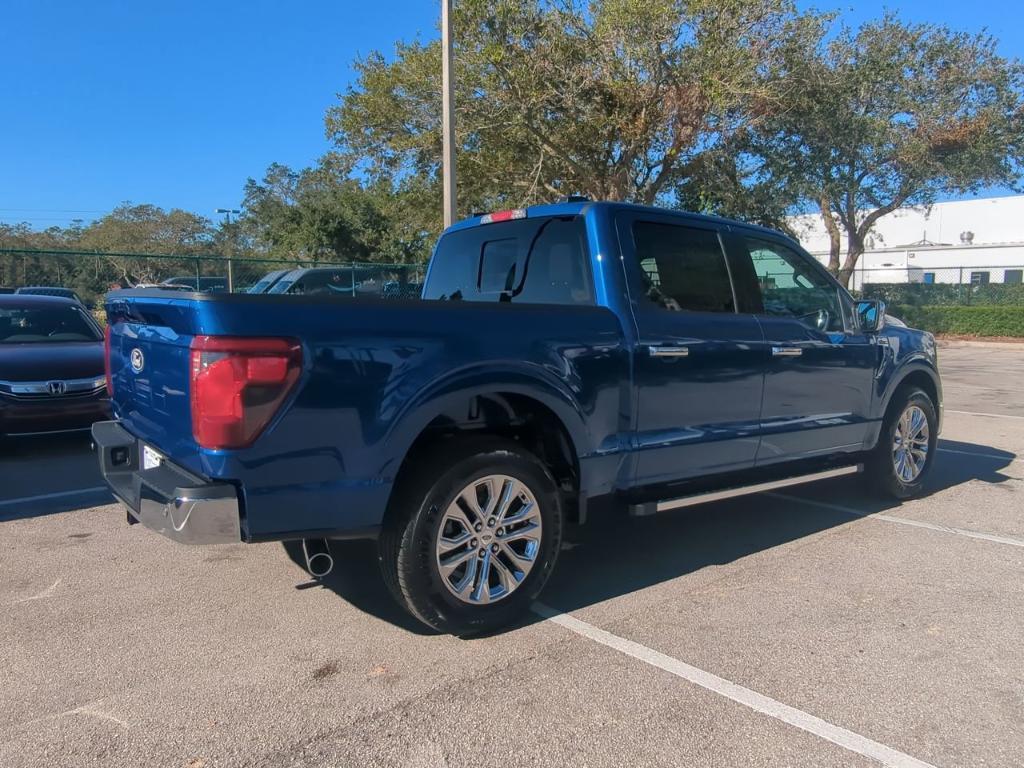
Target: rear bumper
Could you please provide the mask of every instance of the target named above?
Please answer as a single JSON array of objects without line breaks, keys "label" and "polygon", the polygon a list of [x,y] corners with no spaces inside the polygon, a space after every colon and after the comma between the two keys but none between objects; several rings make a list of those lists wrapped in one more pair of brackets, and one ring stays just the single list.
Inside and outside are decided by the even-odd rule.
[{"label": "rear bumper", "polygon": [[103,421],[93,425],[92,434],[99,460],[100,470],[115,496],[126,506],[131,520],[184,545],[234,543],[241,541],[239,501],[236,488],[231,484],[206,481],[166,461],[157,467],[142,470],[140,460],[142,450],[140,442],[116,421]]}]

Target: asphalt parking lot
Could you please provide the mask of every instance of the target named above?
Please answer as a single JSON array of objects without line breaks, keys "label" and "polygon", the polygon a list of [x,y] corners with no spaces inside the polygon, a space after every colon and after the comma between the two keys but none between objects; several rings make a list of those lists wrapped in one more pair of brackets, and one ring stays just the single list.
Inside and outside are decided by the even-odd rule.
[{"label": "asphalt parking lot", "polygon": [[857,765],[1024,766],[1024,346],[950,343],[940,350],[947,412],[928,496],[904,504],[882,503],[865,494],[856,478],[713,504],[649,518],[595,521],[565,551],[536,616],[519,628],[470,641],[427,633],[390,603],[367,544],[337,545],[339,565],[325,587],[309,588],[295,550],[278,544],[185,548],[125,523],[124,512],[106,497],[84,438],[41,439],[7,448],[0,471],[0,766],[362,766],[366,765],[809,766]]}]

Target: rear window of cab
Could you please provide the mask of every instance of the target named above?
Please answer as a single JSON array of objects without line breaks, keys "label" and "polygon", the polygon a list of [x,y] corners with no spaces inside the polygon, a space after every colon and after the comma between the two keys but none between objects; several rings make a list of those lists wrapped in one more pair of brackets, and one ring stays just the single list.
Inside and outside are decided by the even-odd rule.
[{"label": "rear window of cab", "polygon": [[438,244],[423,293],[423,299],[434,300],[544,304],[593,304],[594,300],[583,223],[579,217],[548,217],[537,219],[525,219],[475,226],[446,234]]}]

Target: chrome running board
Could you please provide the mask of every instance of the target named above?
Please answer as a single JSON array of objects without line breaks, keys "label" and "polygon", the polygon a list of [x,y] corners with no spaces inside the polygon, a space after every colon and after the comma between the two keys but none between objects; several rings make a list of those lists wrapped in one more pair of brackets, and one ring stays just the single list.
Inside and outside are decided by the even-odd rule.
[{"label": "chrome running board", "polygon": [[701,504],[745,495],[754,494],[807,483],[859,473],[863,470],[863,464],[857,464],[750,485],[700,493],[679,498],[629,506],[629,514],[633,516],[644,516],[679,508]]}]

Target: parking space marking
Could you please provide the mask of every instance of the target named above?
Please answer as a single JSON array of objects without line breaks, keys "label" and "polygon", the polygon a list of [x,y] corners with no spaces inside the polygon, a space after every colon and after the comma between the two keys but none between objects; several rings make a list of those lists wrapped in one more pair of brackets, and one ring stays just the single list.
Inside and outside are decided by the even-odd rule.
[{"label": "parking space marking", "polygon": [[941,525],[927,522],[880,513],[867,512],[836,504],[773,492],[765,495],[777,498],[820,507],[847,514],[854,517],[877,520],[915,527],[1012,546],[1024,547],[1024,540],[982,532]]},{"label": "parking space marking", "polygon": [[534,603],[533,610],[548,620],[572,632],[676,676],[754,710],[819,737],[850,751],[895,768],[935,768],[930,764],[752,690],[638,643],[615,635],[568,614],[560,612],[541,603]]},{"label": "parking space marking", "polygon": [[996,418],[1006,418],[1020,420],[1024,420],[1024,416],[1011,415],[1007,414],[1001,414],[982,412],[975,412],[962,410],[948,409],[944,409],[946,413],[955,413],[960,414]]},{"label": "parking space marking", "polygon": [[1022,460],[1015,455],[1007,456],[1001,456],[996,454],[975,452],[971,451],[965,451],[940,447],[936,449],[938,452],[947,453],[970,456],[989,459],[1007,461],[1007,463],[1013,463]]},{"label": "parking space marking", "polygon": [[102,491],[110,492],[108,486],[101,486],[90,488],[24,497],[4,500],[0,500],[0,508],[39,501],[79,495],[93,494]]},{"label": "parking space marking", "polygon": [[75,708],[51,714],[14,724],[16,728],[22,728],[51,720],[59,719],[72,715],[85,715],[115,723],[125,728],[131,728],[126,721],[98,708],[105,699],[99,699]]},{"label": "parking space marking", "polygon": [[11,605],[14,605],[47,598],[52,595],[57,588],[61,583],[62,579],[58,578],[53,584],[40,592],[36,594],[15,600]]}]

